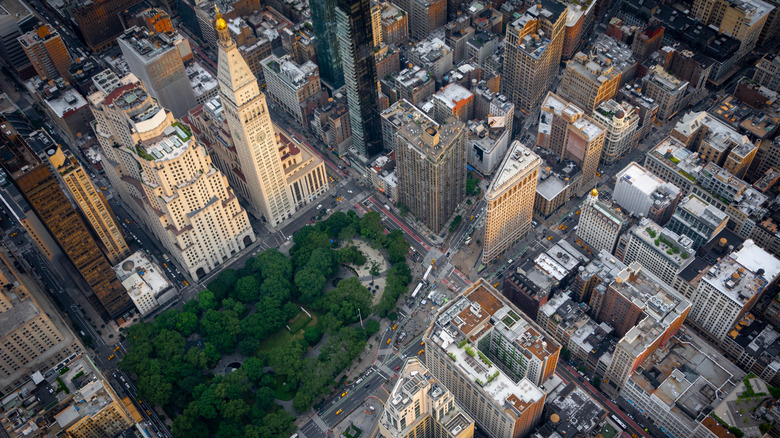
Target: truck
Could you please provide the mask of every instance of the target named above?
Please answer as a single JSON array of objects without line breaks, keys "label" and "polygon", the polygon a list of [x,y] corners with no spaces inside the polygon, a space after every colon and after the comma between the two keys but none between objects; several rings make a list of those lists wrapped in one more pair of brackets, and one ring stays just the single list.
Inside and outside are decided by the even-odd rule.
[{"label": "truck", "polygon": [[424,283],[420,282],[412,293],[411,298],[415,298],[419,292],[422,288],[423,284]]},{"label": "truck", "polygon": [[426,281],[427,283],[428,277],[433,268],[433,265],[430,265],[426,271],[426,272],[423,277],[423,281]]}]

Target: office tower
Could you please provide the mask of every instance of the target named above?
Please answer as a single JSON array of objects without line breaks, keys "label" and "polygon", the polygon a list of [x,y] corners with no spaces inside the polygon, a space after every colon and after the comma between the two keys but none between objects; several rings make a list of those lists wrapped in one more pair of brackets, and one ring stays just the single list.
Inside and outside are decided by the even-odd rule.
[{"label": "office tower", "polygon": [[725,228],[728,222],[728,215],[722,211],[714,207],[694,194],[691,194],[680,202],[667,227],[679,235],[683,235],[689,237],[693,242],[692,248],[697,251]]},{"label": "office tower", "polygon": [[693,188],[702,166],[702,161],[698,158],[698,154],[689,150],[678,140],[672,137],[667,137],[654,148],[649,151],[645,156],[645,160],[644,167],[665,181],[674,185],[680,189],[682,197],[688,195]]},{"label": "office tower", "polygon": [[506,154],[502,163],[485,194],[485,198],[487,203],[482,264],[488,264],[511,247],[531,230],[534,200],[541,158],[518,141],[514,141]]},{"label": "office tower", "polygon": [[97,189],[93,184],[85,170],[71,154],[64,152],[59,146],[48,151],[48,158],[54,169],[83,214],[97,235],[107,257],[112,266],[129,255],[130,251],[122,235],[121,230],[109,205],[101,190]]},{"label": "office tower", "polygon": [[[89,286],[88,299],[90,303],[104,319],[117,319],[133,308],[132,303],[112,270],[108,261],[99,248],[82,219],[66,198],[55,177],[46,164],[34,154],[33,150],[9,122],[2,120],[0,124],[2,131],[3,148],[5,152],[2,164],[6,171],[49,231]],[[54,148],[54,141],[47,137],[48,149]]]},{"label": "office tower", "polygon": [[80,35],[87,46],[95,52],[100,52],[114,44],[116,39],[124,30],[119,16],[121,12],[136,4],[138,0],[78,0],[68,5],[70,15],[75,24],[74,31]]},{"label": "office tower", "polygon": [[615,163],[633,149],[636,145],[638,140],[636,133],[639,126],[639,118],[638,109],[629,103],[624,102],[620,103],[610,99],[597,106],[593,112],[593,118],[606,129],[604,144],[600,160],[602,164],[610,165]]},{"label": "office tower", "polygon": [[262,216],[271,227],[276,227],[294,214],[295,208],[287,188],[281,161],[277,159],[277,144],[265,97],[259,90],[257,81],[238,51],[228,32],[227,25],[220,15],[216,25],[219,36],[219,74],[221,102],[225,110],[225,114],[242,172],[246,180],[252,212],[258,218]]},{"label": "office tower", "polygon": [[671,230],[662,227],[645,217],[630,230],[627,236],[628,241],[624,253],[623,262],[627,265],[636,262],[640,263],[647,270],[669,285],[673,285],[676,275],[693,261],[695,253],[692,239],[686,236],[677,234]]},{"label": "office tower", "polygon": [[776,91],[780,90],[780,56],[773,53],[771,53],[764,56],[756,65],[756,69],[752,79],[762,86],[766,87],[771,90]]},{"label": "office tower", "polygon": [[[127,204],[133,208],[170,254],[196,279],[201,278],[256,239],[245,210],[240,206],[224,175],[213,164],[204,145],[198,142],[187,127],[175,119],[171,113],[158,105],[134,76],[129,75],[114,83],[114,88],[105,96],[101,90],[90,96],[97,122],[96,133],[102,148],[107,175]],[[236,78],[246,81],[246,76]],[[286,195],[286,185],[281,189]]]},{"label": "office tower", "polygon": [[365,157],[371,157],[382,151],[382,144],[379,117],[378,92],[376,72],[373,51],[373,38],[370,24],[371,20],[370,0],[338,0],[336,11],[339,51],[343,67],[345,84],[353,138],[353,145],[359,154]]},{"label": "office tower", "polygon": [[44,80],[53,80],[61,76],[70,81],[70,75],[69,71],[72,61],[72,59],[59,33],[51,25],[45,24],[35,30],[20,36],[18,40],[27,56],[38,74]]},{"label": "office tower", "polygon": [[507,25],[502,91],[525,116],[531,115],[540,104],[556,75],[561,57],[568,8],[555,0],[542,0],[530,8],[523,15]]},{"label": "office tower", "polygon": [[604,251],[613,254],[620,236],[628,225],[628,218],[607,203],[598,199],[598,192],[594,187],[581,206],[576,235],[580,242],[586,249],[599,252]]},{"label": "office tower", "polygon": [[183,58],[192,56],[188,40],[177,32],[167,33],[157,33],[136,26],[125,31],[117,40],[126,61],[132,73],[142,80],[148,93],[157,100],[162,107],[170,109],[177,118],[182,117],[189,110],[196,105],[195,95],[185,70]]},{"label": "office tower", "polygon": [[665,182],[653,173],[633,161],[617,174],[615,187],[612,196],[615,202],[627,213],[639,218],[646,217],[663,226],[669,221],[676,208],[681,196],[681,190],[673,184]]},{"label": "office tower", "polygon": [[438,92],[433,95],[434,111],[434,118],[437,122],[441,123],[449,117],[453,116],[458,120],[465,123],[473,118],[474,102],[474,94],[470,91],[460,85],[454,83],[441,88]]},{"label": "office tower", "polygon": [[313,28],[316,36],[315,42],[317,49],[318,64],[322,80],[328,84],[334,90],[340,88],[344,85],[344,76],[341,57],[339,49],[339,41],[336,28],[336,5],[338,0],[310,0],[309,2]]},{"label": "office tower", "polygon": [[555,371],[561,345],[508,301],[486,281],[481,278],[460,296],[444,305],[424,334],[426,365],[437,380],[446,386],[487,435],[496,438],[515,438],[527,436],[540,420],[546,396],[545,390],[540,387]]},{"label": "office tower", "polygon": [[404,120],[394,137],[400,202],[404,205],[432,231],[437,234],[449,220],[460,202],[465,198],[466,180],[466,132],[464,124],[450,117],[441,126],[429,119],[422,119],[419,124],[413,119]]},{"label": "office tower", "polygon": [[643,91],[646,96],[654,100],[659,105],[657,117],[662,121],[668,121],[682,108],[689,82],[681,80],[664,70],[663,66],[657,65],[650,70],[648,75],[643,78]]},{"label": "office tower", "polygon": [[733,36],[741,42],[736,55],[738,61],[755,48],[757,41],[773,7],[773,6],[760,0],[694,0],[691,15],[704,25],[714,27],[718,32]]},{"label": "office tower", "polygon": [[28,57],[25,53],[18,39],[22,34],[21,29],[15,17],[9,13],[6,9],[0,6],[0,56],[8,63],[9,67],[19,75],[24,81],[35,75],[35,71]]},{"label": "office tower", "polygon": [[302,126],[308,126],[308,117],[315,107],[319,106],[321,94],[320,75],[316,64],[310,61],[303,64],[298,64],[294,62],[287,56],[280,58],[275,55],[272,55],[262,61],[262,65],[267,86],[267,93],[273,102],[280,106],[283,110]]},{"label": "office tower", "polygon": [[692,297],[692,307],[689,320],[708,340],[721,341],[729,332],[752,308],[761,295],[775,285],[780,269],[780,260],[759,247],[751,240],[746,240],[739,251],[729,254],[704,273]]},{"label": "office tower", "polygon": [[699,157],[707,162],[712,162],[723,168],[738,178],[744,177],[759,148],[749,140],[747,136],[743,135],[705,111],[686,113],[675,126],[670,135],[681,141],[688,149],[697,151]]},{"label": "office tower", "polygon": [[612,283],[605,288],[597,287],[593,292],[590,300],[592,313],[597,321],[610,323],[621,338],[616,347],[606,371],[603,385],[609,385],[609,389],[622,388],[630,374],[637,369],[643,360],[666,344],[682,326],[691,308],[691,303],[653,275],[645,271],[639,263],[632,263],[629,267],[620,272]]},{"label": "office tower", "polygon": [[4,322],[0,334],[0,345],[4,346],[0,359],[0,392],[6,395],[10,391],[29,379],[36,372],[45,373],[48,369],[72,354],[80,353],[83,348],[55,310],[49,309],[50,305],[39,288],[30,277],[21,274],[12,267],[14,261],[10,253],[3,250],[0,254],[0,319]]},{"label": "office tower", "polygon": [[548,92],[541,109],[537,144],[552,150],[559,158],[572,160],[582,167],[582,182],[585,186],[596,174],[606,134],[605,129],[581,109],[551,92]]},{"label": "office tower", "polygon": [[384,438],[432,438],[436,437],[459,438],[471,438],[474,434],[474,421],[463,409],[449,390],[429,374],[428,368],[415,356],[406,360],[399,374],[399,378],[391,392],[384,413],[379,420],[379,435]]},{"label": "office tower", "polygon": [[447,17],[448,11],[447,0],[395,0],[393,3],[408,13],[408,27],[409,36],[420,41],[425,39],[436,29],[443,26],[447,23]]},{"label": "office tower", "polygon": [[588,53],[578,52],[572,59],[566,62],[566,66],[564,70],[559,92],[561,96],[582,108],[589,113],[603,102],[614,97],[621,80],[621,72],[616,69],[611,58],[605,53],[595,51]]}]

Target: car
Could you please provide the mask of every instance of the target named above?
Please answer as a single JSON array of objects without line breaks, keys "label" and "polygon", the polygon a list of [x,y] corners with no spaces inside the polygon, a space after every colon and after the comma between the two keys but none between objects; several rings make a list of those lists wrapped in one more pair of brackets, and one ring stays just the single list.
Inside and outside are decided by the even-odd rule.
[{"label": "car", "polygon": [[400,366],[396,366],[398,367],[395,367],[395,371],[396,371],[400,370]]},{"label": "car", "polygon": [[513,259],[509,259],[508,261],[509,262],[507,263],[511,265],[514,261]]},{"label": "car", "polygon": [[317,210],[320,210],[322,208],[322,204],[320,204],[317,206]]},{"label": "car", "polygon": [[581,376],[580,375],[579,380],[580,382],[584,382],[584,378]]},{"label": "car", "polygon": [[340,409],[336,412],[336,415],[340,415],[343,411],[344,410]]},{"label": "car", "polygon": [[14,237],[19,234],[17,233],[19,232],[13,232],[10,237]]},{"label": "car", "polygon": [[107,189],[107,187],[101,187],[101,190],[106,191]]},{"label": "car", "polygon": [[392,328],[392,330],[395,330],[397,328],[397,324],[395,324]]},{"label": "car", "polygon": [[188,286],[189,285],[188,281],[185,280],[181,283],[185,286]]},{"label": "car", "polygon": [[115,358],[115,355],[113,354],[109,356],[108,359],[109,361]]},{"label": "car", "polygon": [[548,241],[552,240],[553,236],[552,235],[547,238]]},{"label": "car", "polygon": [[351,194],[354,192],[351,190],[347,190],[347,193]]},{"label": "car", "polygon": [[118,344],[114,349],[113,351],[117,351],[121,348],[120,347]]},{"label": "car", "polygon": [[341,395],[342,398],[346,396],[348,391],[344,391]]},{"label": "car", "polygon": [[424,354],[424,350],[425,349],[421,350],[418,352],[418,356]]},{"label": "car", "polygon": [[388,346],[391,342],[391,338],[388,338],[386,344],[388,344]]},{"label": "car", "polygon": [[371,383],[366,383],[368,384],[364,385],[364,389],[365,387],[366,389],[369,388],[370,384]]}]

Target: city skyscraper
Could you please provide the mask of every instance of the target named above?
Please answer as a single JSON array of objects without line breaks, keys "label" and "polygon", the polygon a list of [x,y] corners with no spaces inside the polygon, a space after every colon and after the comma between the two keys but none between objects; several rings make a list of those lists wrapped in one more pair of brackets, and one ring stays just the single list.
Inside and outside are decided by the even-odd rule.
[{"label": "city skyscraper", "polygon": [[556,75],[561,57],[568,9],[565,5],[554,0],[540,0],[537,4],[532,6],[519,18],[507,24],[506,39],[506,48],[504,60],[504,72],[501,83],[502,91],[517,107],[524,115],[529,115],[538,107]]},{"label": "city skyscraper", "polygon": [[252,213],[257,217],[264,217],[268,224],[275,227],[294,214],[295,206],[288,190],[282,163],[278,158],[276,138],[269,114],[265,95],[259,91],[257,79],[251,71],[231,37],[225,21],[218,12],[216,25],[219,41],[218,79],[220,86],[221,103],[225,109],[224,113],[248,189]]},{"label": "city skyscraper", "polygon": [[40,77],[45,80],[49,80],[56,79],[60,76],[70,80],[69,70],[72,62],[72,59],[58,31],[51,26],[47,24],[39,27],[35,30],[27,33],[18,38],[22,48]]},{"label": "city skyscraper", "polygon": [[[47,165],[36,155],[26,141],[7,120],[0,119],[1,136],[3,153],[2,164],[30,205],[89,286],[87,299],[103,319],[117,319],[134,307],[108,261],[99,248],[84,222],[65,196],[57,181]],[[55,142],[40,131],[36,135],[45,136],[44,140],[53,148]]]},{"label": "city skyscraper", "polygon": [[382,146],[379,113],[376,67],[374,60],[371,6],[370,0],[338,0],[336,11],[338,40],[344,76],[354,146],[358,153],[365,157],[370,157],[382,151]]},{"label": "city skyscraper", "polygon": [[312,25],[316,36],[317,54],[318,65],[320,70],[321,78],[334,89],[337,89],[344,85],[344,77],[336,27],[336,4],[338,0],[309,0]]},{"label": "city skyscraper", "polygon": [[122,235],[120,228],[115,220],[115,216],[102,192],[94,187],[85,170],[72,155],[63,151],[60,146],[49,151],[48,156],[49,160],[76,203],[90,224],[102,243],[109,261],[113,265],[130,255],[130,251]]},{"label": "city skyscraper", "polygon": [[507,250],[530,231],[539,170],[541,163],[541,158],[518,141],[514,141],[506,154],[503,162],[485,194],[487,205],[484,244],[482,263],[487,264]]}]

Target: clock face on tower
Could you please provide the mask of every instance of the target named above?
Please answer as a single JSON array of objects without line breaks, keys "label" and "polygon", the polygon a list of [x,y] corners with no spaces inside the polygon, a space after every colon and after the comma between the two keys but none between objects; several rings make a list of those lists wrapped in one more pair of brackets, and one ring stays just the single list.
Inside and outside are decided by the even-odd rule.
[{"label": "clock face on tower", "polygon": [[262,133],[257,134],[256,139],[257,142],[262,142],[264,139],[265,135],[261,132]]}]

